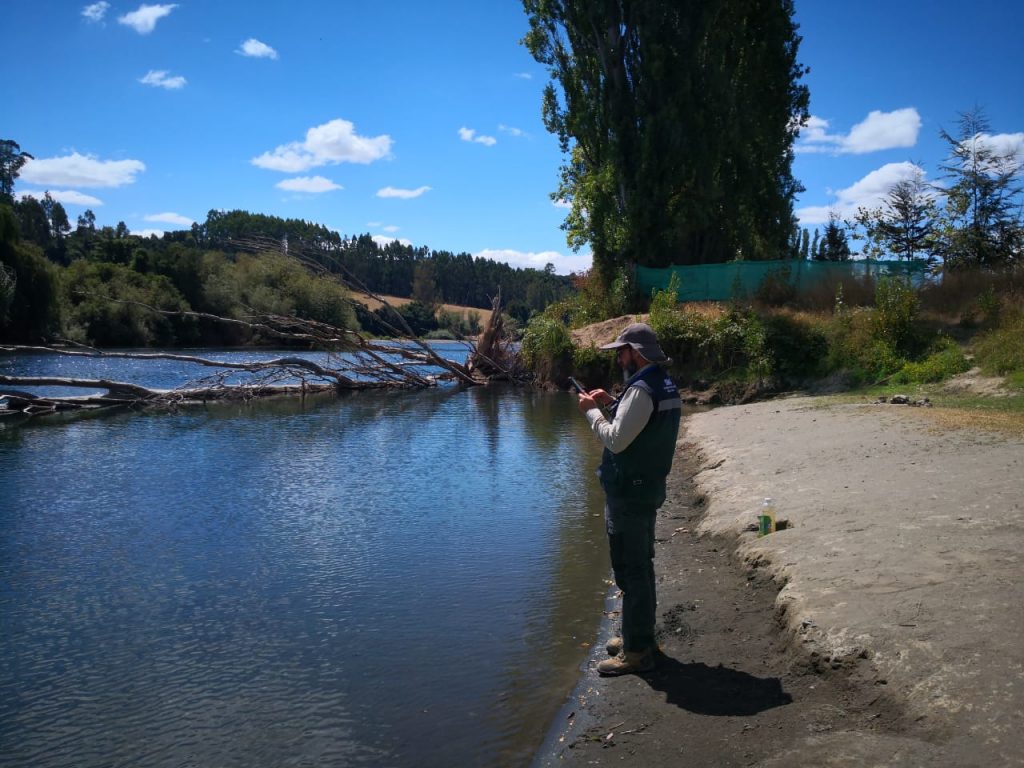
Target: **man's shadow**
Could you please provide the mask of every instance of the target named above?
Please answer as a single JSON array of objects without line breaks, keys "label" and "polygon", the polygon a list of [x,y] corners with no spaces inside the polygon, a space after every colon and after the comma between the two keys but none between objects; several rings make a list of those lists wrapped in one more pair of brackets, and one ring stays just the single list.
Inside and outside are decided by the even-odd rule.
[{"label": "man's shadow", "polygon": [[779,678],[760,678],[750,674],[721,666],[711,667],[702,663],[684,663],[660,653],[655,671],[640,676],[654,689],[666,693],[666,702],[695,713],[716,716],[748,716],[792,702],[792,696],[784,691]]}]

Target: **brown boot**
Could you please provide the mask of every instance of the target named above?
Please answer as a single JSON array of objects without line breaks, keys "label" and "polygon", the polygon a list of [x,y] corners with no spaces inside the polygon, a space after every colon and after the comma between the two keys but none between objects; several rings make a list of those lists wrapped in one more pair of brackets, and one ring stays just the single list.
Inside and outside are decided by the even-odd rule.
[{"label": "brown boot", "polygon": [[654,670],[655,664],[653,648],[642,652],[624,652],[620,655],[600,662],[597,666],[598,673],[603,676],[617,676],[629,674],[646,673]]},{"label": "brown boot", "polygon": [[618,656],[623,650],[623,638],[620,636],[611,637],[607,642],[606,647],[607,654],[611,657]]}]

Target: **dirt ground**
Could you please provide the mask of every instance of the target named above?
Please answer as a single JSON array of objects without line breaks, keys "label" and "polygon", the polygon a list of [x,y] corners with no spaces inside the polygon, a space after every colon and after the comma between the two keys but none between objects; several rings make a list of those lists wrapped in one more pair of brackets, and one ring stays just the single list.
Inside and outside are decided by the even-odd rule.
[{"label": "dirt ground", "polygon": [[[1024,544],[1020,491],[1024,490],[1024,441],[983,433],[939,431],[888,406],[835,405],[824,399],[798,398],[720,409],[688,417],[658,525],[659,628],[662,657],[658,669],[650,675],[603,679],[592,668],[603,652],[599,646],[536,765],[753,766],[1023,766],[1024,610],[1017,545]],[[753,521],[760,496],[773,495],[790,528],[762,539],[744,529]]]}]

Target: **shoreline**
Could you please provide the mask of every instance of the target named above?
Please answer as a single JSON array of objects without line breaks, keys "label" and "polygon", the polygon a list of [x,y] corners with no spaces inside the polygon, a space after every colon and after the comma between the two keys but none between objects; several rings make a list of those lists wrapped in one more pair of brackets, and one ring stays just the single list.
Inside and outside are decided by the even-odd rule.
[{"label": "shoreline", "polygon": [[[532,765],[598,765],[634,759],[653,766],[672,765],[685,758],[691,765],[1024,765],[1024,647],[1024,594],[1019,569],[1024,530],[1020,477],[1024,476],[1024,440],[971,429],[948,430],[896,408],[798,396],[686,414],[666,504],[659,510],[657,557],[662,662],[652,675],[602,679],[592,668],[604,645],[598,642],[583,675]],[[761,539],[747,531],[763,496],[771,496],[790,528]],[[565,727],[567,708],[575,709],[577,723]],[[741,707],[761,695],[759,707]]]}]

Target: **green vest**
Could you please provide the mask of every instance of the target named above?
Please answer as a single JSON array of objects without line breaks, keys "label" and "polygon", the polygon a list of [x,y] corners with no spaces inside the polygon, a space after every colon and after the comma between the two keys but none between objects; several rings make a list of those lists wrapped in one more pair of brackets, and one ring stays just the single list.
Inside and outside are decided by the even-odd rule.
[{"label": "green vest", "polygon": [[677,387],[661,367],[653,364],[644,367],[626,382],[626,391],[633,386],[642,389],[650,395],[654,407],[646,426],[628,447],[616,454],[605,448],[599,470],[601,484],[607,496],[638,501],[654,500],[663,496],[665,489],[665,479],[671,469],[681,416],[681,403]]}]

